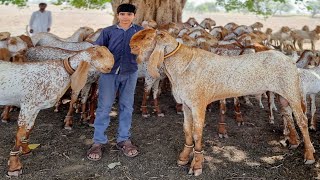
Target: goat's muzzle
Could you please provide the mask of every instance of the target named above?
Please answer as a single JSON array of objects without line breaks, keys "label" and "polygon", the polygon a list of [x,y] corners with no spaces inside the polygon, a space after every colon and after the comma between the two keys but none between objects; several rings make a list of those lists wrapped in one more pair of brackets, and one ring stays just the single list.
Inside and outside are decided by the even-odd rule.
[{"label": "goat's muzzle", "polygon": [[131,50],[131,53],[137,55],[140,53],[140,48],[137,46],[130,46]]}]

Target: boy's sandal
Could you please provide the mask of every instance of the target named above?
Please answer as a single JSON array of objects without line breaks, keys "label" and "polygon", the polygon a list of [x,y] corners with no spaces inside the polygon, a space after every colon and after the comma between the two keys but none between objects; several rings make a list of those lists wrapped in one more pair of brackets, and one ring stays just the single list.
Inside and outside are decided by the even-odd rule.
[{"label": "boy's sandal", "polygon": [[[92,144],[90,148],[87,152],[87,159],[94,161],[97,161],[101,159],[102,157],[102,144]],[[91,155],[97,155],[97,158],[92,158]]]},{"label": "boy's sandal", "polygon": [[130,140],[127,140],[117,143],[116,147],[123,152],[123,154],[127,156],[128,157],[134,157],[138,155],[139,154],[138,149],[136,146],[134,146]]}]

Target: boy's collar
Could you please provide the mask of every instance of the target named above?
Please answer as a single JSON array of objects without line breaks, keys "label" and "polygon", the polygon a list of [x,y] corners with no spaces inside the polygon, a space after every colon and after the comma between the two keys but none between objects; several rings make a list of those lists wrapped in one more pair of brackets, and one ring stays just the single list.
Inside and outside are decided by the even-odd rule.
[{"label": "boy's collar", "polygon": [[[118,25],[120,24],[118,23],[117,23],[116,26],[118,29],[121,29],[126,30]],[[133,24],[132,22],[128,29],[130,29],[132,26],[133,28]]]}]

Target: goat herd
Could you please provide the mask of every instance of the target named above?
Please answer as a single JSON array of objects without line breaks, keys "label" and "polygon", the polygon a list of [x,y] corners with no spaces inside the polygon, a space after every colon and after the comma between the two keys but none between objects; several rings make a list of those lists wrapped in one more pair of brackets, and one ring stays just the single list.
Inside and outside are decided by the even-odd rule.
[{"label": "goat herd", "polygon": [[[273,33],[271,28],[267,28],[266,32],[262,32],[263,23],[257,22],[249,26],[229,23],[224,26],[217,26],[214,20],[206,18],[199,24],[194,17],[183,23],[172,23],[159,25],[154,21],[143,21],[142,25],[145,29],[136,33],[130,41],[131,53],[138,55],[140,77],[145,78],[144,93],[141,107],[142,117],[148,117],[147,100],[152,88],[154,110],[157,116],[164,116],[159,105],[158,96],[161,92],[160,83],[169,78],[173,95],[177,103],[177,113],[184,113],[184,122],[185,144],[177,160],[178,165],[187,165],[191,156],[191,163],[189,173],[198,177],[202,172],[204,158],[202,147],[202,136],[206,110],[208,105],[215,101],[220,100],[220,118],[218,126],[219,137],[227,137],[227,132],[225,128],[226,98],[234,98],[236,120],[240,126],[243,122],[238,97],[244,96],[247,104],[251,104],[248,95],[255,95],[263,108],[261,101],[261,95],[267,95],[270,114],[270,123],[274,122],[273,111],[277,109],[274,102],[275,96],[279,100],[283,120],[285,137],[292,147],[297,147],[300,142],[293,118],[292,113],[303,136],[305,165],[315,163],[314,149],[309,136],[306,113],[307,95],[311,98],[311,115],[310,128],[316,131],[315,101],[316,95],[320,90],[320,83],[319,52],[315,51],[315,42],[319,40],[320,26],[316,26],[314,30],[310,30],[306,25],[300,30],[293,30],[286,26]],[[68,91],[70,85],[72,90],[69,110],[65,118],[65,129],[71,129],[75,104],[79,101],[81,105],[81,121],[89,121],[89,125],[93,124],[97,90],[96,83],[100,73],[109,73],[114,63],[113,56],[107,48],[91,44],[100,36],[101,28],[96,31],[88,27],[80,27],[71,37],[64,39],[50,33],[39,33],[31,37],[24,35],[13,37],[7,32],[0,33],[0,105],[5,105],[1,116],[2,122],[8,122],[10,109],[14,106],[20,107],[15,145],[11,150],[8,165],[8,176],[19,176],[22,172],[22,165],[18,156],[30,153],[29,142],[29,137],[39,111],[56,105],[55,113],[59,111],[60,98]],[[311,42],[311,50],[303,50],[303,44],[307,41]],[[90,100],[89,111],[86,106],[88,98]]]}]

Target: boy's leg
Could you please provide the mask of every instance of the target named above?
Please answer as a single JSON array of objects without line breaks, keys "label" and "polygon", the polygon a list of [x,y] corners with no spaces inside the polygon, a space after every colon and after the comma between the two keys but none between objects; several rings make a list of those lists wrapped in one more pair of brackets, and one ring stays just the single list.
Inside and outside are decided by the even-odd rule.
[{"label": "boy's leg", "polygon": [[138,76],[138,72],[136,72],[129,75],[125,75],[121,77],[121,82],[119,88],[119,123],[118,132],[117,143],[127,140],[130,138],[130,132],[132,120],[133,107],[134,101],[134,94],[136,86]]},{"label": "boy's leg", "polygon": [[97,144],[106,144],[108,141],[107,137],[105,134],[105,132],[110,122],[110,118],[109,114],[111,110],[116,94],[118,85],[117,80],[117,76],[119,75],[111,74],[101,74],[99,79],[98,86],[98,106],[96,112],[96,117],[94,123],[94,143]]}]

